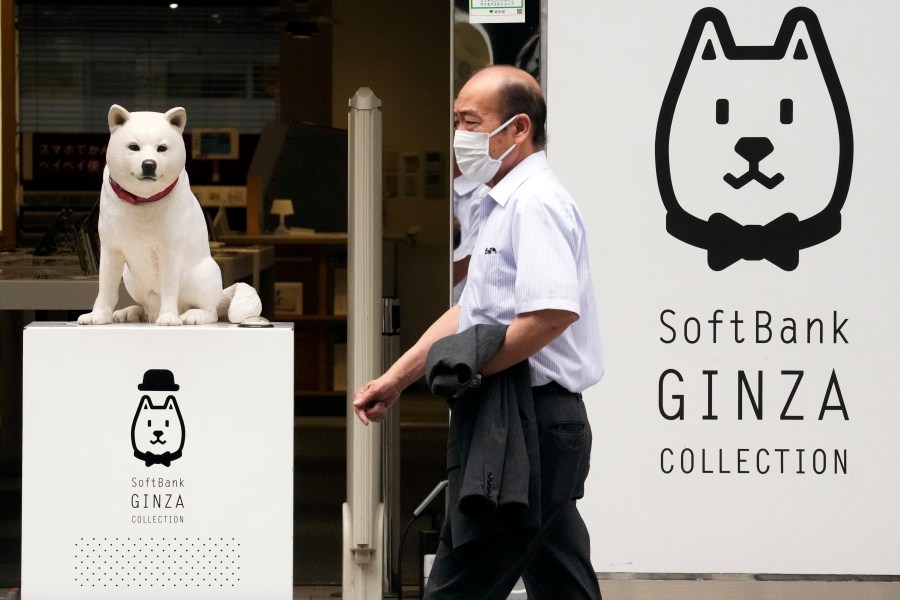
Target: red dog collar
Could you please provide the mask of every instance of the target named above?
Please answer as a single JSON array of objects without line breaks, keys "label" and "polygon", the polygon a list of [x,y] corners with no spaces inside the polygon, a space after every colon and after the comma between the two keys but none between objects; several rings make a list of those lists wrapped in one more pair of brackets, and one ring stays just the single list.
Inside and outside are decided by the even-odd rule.
[{"label": "red dog collar", "polygon": [[170,185],[160,192],[147,198],[137,196],[126,190],[111,178],[110,177],[109,182],[113,190],[119,198],[131,204],[147,203],[154,202],[163,198],[169,194],[174,188],[178,181],[178,178]]}]

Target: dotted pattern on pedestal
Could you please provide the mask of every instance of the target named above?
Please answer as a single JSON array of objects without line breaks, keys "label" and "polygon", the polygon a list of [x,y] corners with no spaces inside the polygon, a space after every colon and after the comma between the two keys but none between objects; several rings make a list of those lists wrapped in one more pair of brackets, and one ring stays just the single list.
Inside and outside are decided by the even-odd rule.
[{"label": "dotted pattern on pedestal", "polygon": [[110,537],[106,538],[83,537],[74,543],[74,577],[76,586],[99,588],[156,588],[189,587],[209,588],[234,587],[241,582],[241,545],[233,538]]}]

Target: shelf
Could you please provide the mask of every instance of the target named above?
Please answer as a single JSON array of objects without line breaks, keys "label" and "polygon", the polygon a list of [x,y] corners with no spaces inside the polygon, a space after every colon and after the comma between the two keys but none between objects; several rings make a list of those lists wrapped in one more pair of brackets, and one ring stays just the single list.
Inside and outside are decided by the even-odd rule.
[{"label": "shelf", "polygon": [[315,245],[319,244],[328,245],[346,245],[348,241],[348,234],[344,232],[332,232],[330,233],[318,233],[303,235],[274,235],[270,234],[258,235],[246,235],[238,234],[221,236],[221,240],[227,244],[245,245],[250,244],[283,245]]},{"label": "shelf", "polygon": [[276,321],[312,322],[347,322],[347,315],[322,315],[314,314],[314,315],[298,313],[276,311],[275,316]]},{"label": "shelf", "polygon": [[282,284],[281,291],[286,294],[280,307],[273,310],[273,321],[294,323],[294,360],[295,414],[336,414],[345,412],[347,391],[332,389],[346,385],[346,330],[349,317],[345,314],[333,314],[336,307],[338,312],[346,312],[347,233],[321,233],[308,235],[237,235],[223,236],[222,240],[231,245],[264,245],[274,248],[274,265],[272,270],[273,308],[277,305],[276,285]]}]

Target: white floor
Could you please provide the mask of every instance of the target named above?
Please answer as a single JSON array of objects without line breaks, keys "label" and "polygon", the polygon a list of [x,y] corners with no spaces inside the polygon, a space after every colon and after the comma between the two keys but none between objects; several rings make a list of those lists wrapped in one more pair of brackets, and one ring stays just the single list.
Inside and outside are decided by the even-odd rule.
[{"label": "white floor", "polygon": [[[630,580],[609,580],[600,582],[604,600],[896,600],[900,599],[900,582],[769,582],[747,581],[666,581]],[[293,600],[331,600],[341,597],[340,586],[304,586],[294,588]],[[19,589],[0,589],[0,600],[20,600]],[[417,597],[417,589],[404,588],[404,598],[411,600]]]},{"label": "white floor", "polygon": [[896,600],[900,599],[900,582],[883,583],[865,582],[769,582],[747,581],[655,581],[614,580],[600,582],[604,600]]},{"label": "white floor", "polygon": [[[601,580],[601,590],[604,600],[896,600],[900,599],[900,582],[770,582],[748,581],[667,581],[632,580]],[[329,600],[340,597],[340,587],[295,587],[293,600]],[[416,589],[404,588],[404,598],[418,598]],[[523,597],[514,596],[518,600],[527,600]]]}]

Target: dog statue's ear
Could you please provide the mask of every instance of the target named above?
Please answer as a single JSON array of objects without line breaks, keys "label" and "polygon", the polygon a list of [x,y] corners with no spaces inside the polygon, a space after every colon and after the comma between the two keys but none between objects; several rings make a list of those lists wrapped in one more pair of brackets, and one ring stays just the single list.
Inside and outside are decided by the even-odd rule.
[{"label": "dog statue's ear", "polygon": [[115,104],[110,107],[108,115],[108,122],[110,133],[114,132],[120,127],[126,123],[130,116],[130,113],[121,106]]},{"label": "dog statue's ear", "polygon": [[170,123],[174,127],[179,130],[179,133],[183,133],[186,123],[186,112],[184,108],[180,107],[176,107],[169,110],[165,113],[165,117]]}]

